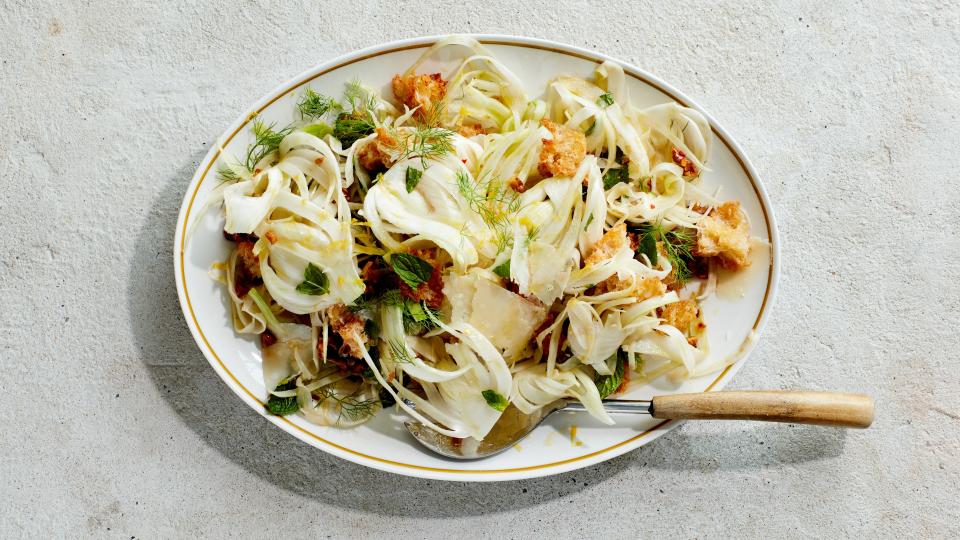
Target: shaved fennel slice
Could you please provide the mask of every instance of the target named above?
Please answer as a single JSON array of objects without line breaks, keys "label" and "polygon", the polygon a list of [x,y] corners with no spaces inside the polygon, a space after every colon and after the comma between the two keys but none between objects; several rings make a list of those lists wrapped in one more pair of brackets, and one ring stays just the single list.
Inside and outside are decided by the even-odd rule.
[{"label": "shaved fennel slice", "polygon": [[672,161],[671,151],[673,146],[679,149],[695,164],[698,169],[704,169],[712,144],[712,135],[710,126],[706,119],[700,112],[680,105],[676,103],[665,103],[634,112],[634,121],[664,139],[669,143],[658,150],[662,161]]},{"label": "shaved fennel slice", "polygon": [[413,75],[422,63],[448,49],[464,48],[469,52],[452,72],[443,77],[448,80],[442,109],[444,113],[443,124],[448,125],[479,125],[488,130],[513,125],[523,116],[528,100],[521,81],[476,40],[467,36],[449,36],[438,41],[421,55],[419,59],[404,72],[404,76]]},{"label": "shaved fennel slice", "polygon": [[237,259],[237,253],[235,249],[231,254],[226,264],[226,285],[231,302],[231,311],[234,329],[239,333],[261,334],[266,328],[266,321],[252,298],[248,295],[242,298],[237,295],[235,285],[235,279]]},{"label": "shaved fennel slice", "polygon": [[403,241],[393,235],[412,235],[417,241],[428,240],[449,253],[456,267],[461,270],[478,262],[479,256],[475,239],[482,243],[487,234],[476,213],[470,210],[467,203],[459,194],[456,179],[458,173],[467,174],[462,167],[450,168],[451,163],[429,160],[417,185],[409,192],[406,186],[406,171],[408,167],[423,168],[420,159],[400,161],[384,174],[383,178],[369,190],[364,201],[363,212],[376,238],[389,248],[395,250],[399,249]]},{"label": "shaved fennel slice", "polygon": [[383,338],[389,346],[391,359],[395,367],[422,382],[428,382],[435,383],[448,381],[463,375],[470,368],[466,367],[456,370],[443,370],[426,364],[416,353],[408,343],[403,327],[403,314],[400,306],[384,306],[381,310],[381,318]]},{"label": "shaved fennel slice", "polygon": [[584,213],[588,216],[587,221],[579,238],[579,248],[581,253],[585,254],[590,252],[603,235],[607,212],[607,203],[605,198],[603,182],[595,157],[590,157],[591,163],[588,168],[587,183],[587,190]]},{"label": "shaved fennel slice", "polygon": [[528,363],[517,368],[514,376],[514,384],[511,402],[524,414],[533,414],[543,407],[565,397],[574,398],[581,402],[593,417],[608,425],[615,423],[603,408],[602,400],[593,380],[580,367],[564,372],[556,372],[552,375],[547,375],[544,364]]},{"label": "shaved fennel slice", "polygon": [[457,437],[471,437],[481,441],[500,417],[502,412],[488,405],[482,394],[483,390],[492,390],[503,396],[510,396],[512,377],[506,363],[494,345],[474,327],[465,322],[452,322],[448,325],[436,319],[442,329],[459,339],[459,343],[450,343],[445,346],[447,352],[459,368],[468,368],[463,376],[444,382],[422,384],[427,397],[423,398],[403,387],[397,387],[397,393],[415,403],[418,410],[450,428],[440,432]]},{"label": "shaved fennel slice", "polygon": [[[317,311],[338,303],[350,304],[363,293],[365,286],[359,275],[352,251],[353,242],[349,224],[340,222],[328,216],[322,228],[287,219],[267,222],[257,229],[261,236],[272,240],[262,240],[257,243],[255,250],[260,260],[260,269],[264,283],[274,300],[291,313],[306,314]],[[321,269],[328,276],[329,290],[326,294],[316,295],[305,294],[297,290],[297,286],[303,281],[308,263]]]},{"label": "shaved fennel slice", "polygon": [[602,375],[612,374],[605,361],[619,349],[625,338],[626,334],[620,324],[619,317],[615,314],[608,315],[605,322],[589,303],[574,299],[568,303],[566,313],[569,323],[567,339],[572,353],[581,363],[589,365]]},{"label": "shaved fennel slice", "polygon": [[268,392],[276,388],[281,381],[298,372],[309,378],[310,372],[301,368],[294,355],[299,354],[303,357],[309,357],[312,338],[310,326],[290,323],[281,323],[283,331],[277,342],[270,346],[263,349],[262,356],[262,369],[264,385]]},{"label": "shaved fennel slice", "polygon": [[[258,224],[269,215],[275,198],[290,180],[285,180],[282,170],[272,167],[249,180],[240,181],[225,188],[223,193],[226,216],[225,232],[233,234],[238,233],[247,234],[252,233]],[[255,194],[263,184],[265,180],[265,185],[259,195]]]}]

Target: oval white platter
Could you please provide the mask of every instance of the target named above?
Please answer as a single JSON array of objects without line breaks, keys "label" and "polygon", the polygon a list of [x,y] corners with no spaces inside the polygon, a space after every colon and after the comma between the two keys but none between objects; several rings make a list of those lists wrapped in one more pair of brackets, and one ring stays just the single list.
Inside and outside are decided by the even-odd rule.
[{"label": "oval white platter", "polygon": [[[267,394],[263,381],[258,341],[233,332],[225,290],[207,274],[213,263],[225,260],[229,247],[222,234],[222,216],[215,211],[207,212],[194,224],[209,193],[217,185],[216,163],[222,149],[213,144],[186,190],[175,235],[174,264],[178,294],[187,323],[204,356],[232,391],[276,426],[307,443],[342,458],[388,472],[435,479],[470,481],[499,481],[551,475],[593,465],[649,443],[678,424],[639,416],[618,416],[616,426],[603,426],[583,414],[557,413],[514,449],[481,461],[453,461],[429,453],[416,444],[403,428],[399,414],[389,409],[359,428],[343,429],[313,425],[298,416],[278,417],[265,414],[263,404]],[[735,361],[723,371],[676,385],[663,381],[633,388],[625,397],[642,400],[658,394],[720,390],[734,376],[752,350],[773,305],[779,271],[779,246],[772,208],[756,173],[736,142],[708,115],[716,140],[702,182],[709,192],[721,187],[720,199],[738,199],[751,222],[751,234],[769,244],[768,257],[756,261],[748,279],[731,294],[714,297],[703,303],[711,357]],[[258,114],[265,122],[285,125],[297,119],[296,103],[305,85],[328,95],[341,95],[344,83],[356,78],[388,95],[390,78],[414,62],[438,37],[423,37],[378,45],[325,62],[276,88],[240,115],[218,140],[224,150],[241,156],[250,142],[249,123]],[[561,72],[590,77],[597,64],[609,59],[622,64],[628,76],[632,101],[641,107],[671,101],[703,111],[689,98],[647,72],[601,54],[550,41],[498,35],[473,35],[520,78],[531,96],[542,95],[548,81]],[[447,71],[442,61],[423,64],[418,72]],[[187,242],[186,226],[195,227]]]}]

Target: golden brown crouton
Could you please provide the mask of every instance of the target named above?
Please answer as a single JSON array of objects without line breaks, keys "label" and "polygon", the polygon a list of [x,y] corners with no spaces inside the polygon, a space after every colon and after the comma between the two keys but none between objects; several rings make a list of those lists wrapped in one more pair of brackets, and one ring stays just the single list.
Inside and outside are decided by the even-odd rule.
[{"label": "golden brown crouton", "polygon": [[[639,280],[632,294],[638,302],[666,293],[666,285],[660,280],[654,277],[649,277]],[[596,285],[593,294],[598,295],[606,293],[625,289],[629,286],[629,282],[621,280],[616,274]]]},{"label": "golden brown crouton", "polygon": [[465,137],[471,137],[482,134],[486,134],[486,130],[478,124],[475,124],[470,126],[466,125],[462,125],[457,128],[459,134]]},{"label": "golden brown crouton", "polygon": [[361,344],[367,343],[368,339],[364,331],[364,323],[363,319],[353,312],[343,304],[336,304],[327,309],[327,313],[328,319],[332,329],[342,338],[343,346],[340,351],[341,354],[345,354],[357,358],[362,358],[363,356]]},{"label": "golden brown crouton", "polygon": [[659,311],[659,317],[664,320],[664,324],[673,326],[682,332],[687,335],[696,334],[702,329],[702,325],[698,324],[699,313],[700,311],[696,300],[691,299],[675,302],[662,307]]},{"label": "golden brown crouton", "polygon": [[425,117],[431,113],[435,106],[443,100],[446,92],[446,83],[438,72],[433,74],[401,76],[399,74],[394,76],[391,83],[393,93],[399,101],[411,108],[420,107],[416,112],[416,116]]},{"label": "golden brown crouton", "polygon": [[394,161],[392,156],[399,145],[398,141],[385,128],[376,128],[377,137],[365,145],[357,151],[356,157],[361,166],[370,171],[388,168],[393,165]]},{"label": "golden brown crouton", "polygon": [[707,257],[716,257],[724,267],[731,269],[740,269],[749,266],[749,226],[746,217],[740,209],[740,203],[736,201],[727,201],[720,205],[698,224],[696,255]]},{"label": "golden brown crouton", "polygon": [[604,234],[594,247],[590,254],[585,258],[585,265],[593,264],[610,258],[628,243],[625,224],[621,223]]},{"label": "golden brown crouton", "polygon": [[543,177],[568,177],[574,175],[586,155],[586,144],[583,132],[559,125],[545,118],[540,124],[549,130],[552,135],[552,139],[543,139],[543,145],[539,157],[538,170]]}]

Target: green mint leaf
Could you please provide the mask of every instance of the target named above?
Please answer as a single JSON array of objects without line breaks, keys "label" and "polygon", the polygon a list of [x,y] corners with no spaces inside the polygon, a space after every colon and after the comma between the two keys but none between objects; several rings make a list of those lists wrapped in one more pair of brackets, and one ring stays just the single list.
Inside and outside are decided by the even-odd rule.
[{"label": "green mint leaf", "polygon": [[658,260],[658,255],[656,239],[652,232],[646,232],[641,238],[639,245],[639,252],[647,256],[652,265],[656,265]]},{"label": "green mint leaf", "polygon": [[312,263],[308,263],[305,272],[304,281],[296,286],[296,291],[302,294],[316,296],[326,294],[329,289],[329,281],[325,273]]},{"label": "green mint leaf", "polygon": [[493,268],[493,272],[500,277],[504,279],[510,279],[511,269],[511,260],[507,259],[505,262]]},{"label": "green mint leaf", "polygon": [[292,414],[299,410],[299,405],[296,396],[286,397],[279,397],[271,395],[267,401],[266,408],[270,414],[278,416],[284,416]]},{"label": "green mint leaf", "polygon": [[407,167],[405,176],[406,188],[407,193],[411,193],[416,187],[422,178],[423,172],[422,170],[411,167]]},{"label": "green mint leaf", "polygon": [[629,181],[629,171],[627,165],[622,165],[620,168],[607,170],[603,177],[603,183],[605,191],[620,183],[625,183]]},{"label": "green mint leaf", "polygon": [[433,267],[426,261],[409,253],[396,253],[390,256],[389,262],[394,271],[406,284],[412,288],[416,288],[429,280],[433,272]]},{"label": "green mint leaf", "polygon": [[603,94],[598,98],[597,103],[601,106],[605,108],[610,106],[614,104],[614,97],[613,93],[608,92]]},{"label": "green mint leaf", "polygon": [[616,367],[613,374],[602,376],[595,381],[597,387],[602,400],[615,392],[622,384],[624,377],[624,370],[625,362],[621,355],[614,353],[617,357],[616,363]]},{"label": "green mint leaf", "polygon": [[508,400],[503,396],[493,390],[482,390],[482,395],[490,407],[501,412],[505,410],[509,404]]}]

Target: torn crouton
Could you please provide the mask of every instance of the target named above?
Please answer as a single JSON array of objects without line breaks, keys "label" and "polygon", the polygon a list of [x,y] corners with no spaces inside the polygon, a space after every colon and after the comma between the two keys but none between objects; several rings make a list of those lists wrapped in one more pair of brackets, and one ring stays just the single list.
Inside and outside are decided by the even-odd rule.
[{"label": "torn crouton", "polygon": [[702,323],[699,323],[699,315],[700,311],[699,306],[696,300],[683,300],[666,305],[659,309],[659,317],[664,320],[664,324],[672,326],[676,328],[687,335],[695,334],[702,330]]},{"label": "torn crouton", "polygon": [[363,344],[367,343],[368,338],[364,330],[365,323],[362,318],[348,308],[343,304],[336,304],[327,309],[327,315],[331,328],[342,338],[343,346],[339,352],[344,355],[348,355],[357,358],[363,358]]},{"label": "torn crouton", "polygon": [[585,265],[594,264],[610,258],[624,247],[628,242],[626,231],[626,225],[622,223],[606,232],[596,244],[585,260]]},{"label": "torn crouton", "polygon": [[550,131],[552,138],[542,140],[542,147],[539,157],[538,170],[543,177],[568,177],[574,175],[586,155],[586,144],[583,132],[560,125],[545,119],[541,121],[541,125]]},{"label": "torn crouton", "polygon": [[379,170],[388,168],[394,164],[394,156],[399,145],[397,139],[393,136],[384,128],[379,127],[376,129],[377,137],[366,144],[357,150],[356,158],[362,167],[369,171]]},{"label": "torn crouton", "polygon": [[415,114],[423,118],[430,114],[433,110],[443,99],[446,93],[446,83],[439,73],[420,75],[409,75],[405,76],[395,75],[391,82],[393,92],[397,99],[410,108],[420,107]]},{"label": "torn crouton", "polygon": [[704,257],[716,257],[724,267],[734,270],[749,267],[749,225],[746,217],[740,208],[740,203],[736,201],[728,201],[723,203],[714,210],[698,223],[697,242],[695,250],[696,255]]},{"label": "torn crouton", "polygon": [[[654,277],[646,277],[648,278],[639,279],[633,287],[632,293],[634,297],[638,302],[664,294],[667,288],[665,284],[660,280]],[[615,274],[596,285],[593,294],[598,295],[623,290],[631,286],[630,281],[622,280]]]},{"label": "torn crouton", "polygon": [[486,130],[482,126],[478,124],[474,124],[472,125],[461,125],[457,128],[457,132],[461,135],[468,138],[478,135],[486,134]]}]

